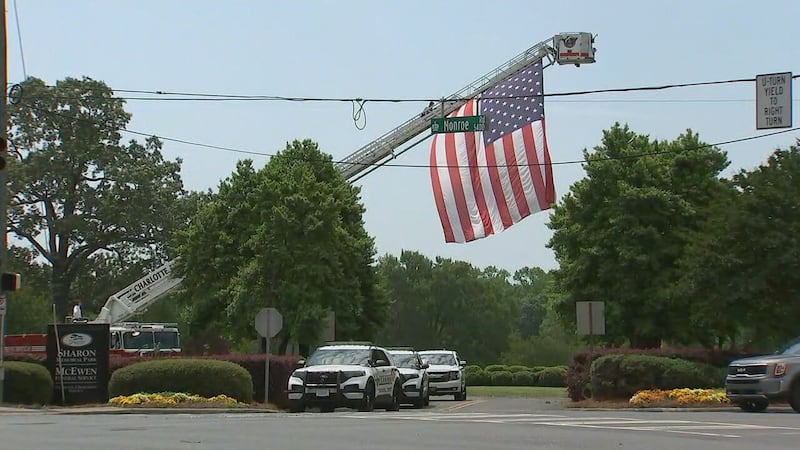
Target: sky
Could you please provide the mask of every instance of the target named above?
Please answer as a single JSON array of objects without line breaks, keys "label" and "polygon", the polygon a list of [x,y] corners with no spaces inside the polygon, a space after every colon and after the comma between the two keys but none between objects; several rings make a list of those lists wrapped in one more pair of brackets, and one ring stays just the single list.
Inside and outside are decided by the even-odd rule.
[{"label": "sky", "polygon": [[[92,77],[115,89],[336,98],[441,98],[457,91],[533,45],[562,32],[589,32],[597,36],[595,64],[552,66],[544,71],[545,93],[751,78],[758,74],[780,72],[800,73],[800,48],[796,44],[800,1],[775,0],[762,4],[741,0],[648,2],[615,0],[558,2],[461,0],[457,1],[308,1],[304,2],[177,0],[20,0],[14,9],[14,0],[7,0],[9,81],[13,83],[32,75],[52,84],[66,77]],[[421,112],[428,102],[365,103],[366,124],[353,122],[351,103],[319,102],[178,102],[129,100],[125,108],[134,115],[128,129],[161,136],[267,154],[277,152],[296,139],[313,139],[337,161]],[[755,126],[755,83],[739,83],[635,93],[611,93],[546,99],[547,139],[553,162],[581,160],[584,151],[599,144],[603,131],[618,121],[656,139],[673,139],[690,127],[708,144],[769,133]],[[547,227],[550,211],[538,212],[499,234],[465,244],[446,243],[436,210],[428,168],[382,167],[355,183],[362,188],[366,225],[381,255],[407,250],[468,261],[479,267],[494,266],[512,271],[527,266],[557,268],[556,256],[546,246],[553,232]],[[163,152],[167,159],[181,158],[185,188],[195,190],[214,189],[232,173],[238,160],[249,157],[260,168],[269,158],[165,141]],[[725,175],[762,164],[775,148],[793,144],[800,134],[792,132],[722,147],[732,162]],[[580,164],[554,166],[557,199],[585,174]],[[402,164],[427,165],[432,138],[397,158]]]}]

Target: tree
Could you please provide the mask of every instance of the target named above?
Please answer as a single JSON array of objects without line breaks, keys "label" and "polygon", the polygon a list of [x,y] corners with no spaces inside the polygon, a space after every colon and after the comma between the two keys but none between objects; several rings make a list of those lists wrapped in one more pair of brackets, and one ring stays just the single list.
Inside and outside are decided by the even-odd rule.
[{"label": "tree", "polygon": [[795,144],[787,149],[777,149],[765,163],[750,171],[742,170],[733,177],[730,191],[718,201],[714,213],[703,223],[703,227],[694,234],[680,267],[684,275],[681,280],[682,293],[692,301],[692,320],[695,329],[709,330],[711,336],[704,336],[707,344],[739,343],[761,348],[773,348],[797,335],[796,327],[780,325],[788,318],[800,316],[800,239],[800,148]]},{"label": "tree", "polygon": [[616,125],[604,132],[601,145],[592,153],[584,150],[586,177],[574,184],[561,203],[554,208],[549,225],[554,232],[548,246],[553,249],[560,266],[555,272],[558,287],[566,294],[558,310],[565,323],[574,325],[576,300],[597,300],[606,302],[607,337],[609,342],[620,343],[627,340],[634,347],[658,347],[664,338],[683,340],[690,333],[687,312],[690,307],[686,299],[675,295],[673,287],[681,275],[676,265],[690,240],[690,233],[698,228],[708,211],[707,207],[725,186],[718,176],[728,164],[726,155],[718,149],[705,145],[691,129],[671,142],[654,140],[635,133],[626,126]]},{"label": "tree", "polygon": [[303,343],[312,343],[317,339],[321,321],[330,310],[336,313],[336,338],[369,338],[385,319],[387,305],[377,285],[374,264],[374,241],[365,231],[362,216],[365,208],[358,201],[359,188],[349,184],[334,167],[330,156],[323,154],[316,143],[296,140],[276,155],[260,170],[255,170],[250,160],[241,161],[232,175],[220,184],[218,194],[202,208],[187,229],[178,235],[179,264],[177,270],[184,275],[184,293],[192,328],[199,331],[216,330],[232,340],[255,338],[252,321],[260,307],[275,306],[284,316],[281,352],[292,337]]},{"label": "tree", "polygon": [[491,267],[481,270],[464,261],[459,261],[438,257],[433,261],[418,252],[403,251],[399,258],[387,254],[379,260],[378,270],[383,284],[392,302],[389,319],[380,336],[382,341],[397,345],[406,345],[418,348],[452,348],[474,363],[494,363],[507,347],[510,334],[514,331],[519,313],[519,303],[515,289],[507,280],[511,277],[508,272]]},{"label": "tree", "polygon": [[114,97],[112,89],[102,82],[86,78],[67,78],[50,87],[35,77],[22,82],[22,101],[9,107],[11,123],[10,140],[18,159],[11,162],[9,222],[8,229],[35,249],[51,267],[51,296],[60,317],[66,315],[72,288],[78,274],[89,269],[99,254],[110,253],[129,262],[163,256],[165,243],[183,219],[173,207],[184,194],[180,174],[180,161],[165,161],[161,153],[161,142],[153,136],[140,143],[135,140],[123,144],[120,134],[132,116],[124,110],[124,100]]},{"label": "tree", "polygon": [[547,308],[545,295],[550,283],[552,282],[552,275],[537,267],[525,267],[516,271],[513,278],[516,283],[516,287],[519,292],[520,303],[520,315],[518,327],[519,335],[524,338],[532,336],[539,335],[541,325],[547,312]]},{"label": "tree", "polygon": [[10,247],[8,254],[8,269],[21,275],[23,289],[8,293],[8,306],[6,318],[6,333],[11,334],[34,333],[46,333],[46,324],[52,321],[52,309],[49,288],[49,268],[37,261],[37,253],[31,249],[19,247]]}]

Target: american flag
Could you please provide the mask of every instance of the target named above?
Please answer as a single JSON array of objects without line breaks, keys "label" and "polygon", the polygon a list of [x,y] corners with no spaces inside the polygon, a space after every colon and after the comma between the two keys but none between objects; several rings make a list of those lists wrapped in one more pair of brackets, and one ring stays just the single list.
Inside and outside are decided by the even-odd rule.
[{"label": "american flag", "polygon": [[430,155],[431,176],[435,200],[446,242],[469,242],[492,235],[509,228],[531,214],[552,208],[555,201],[555,193],[552,169],[545,131],[542,63],[540,59],[452,113],[449,117],[486,115],[486,129],[481,132],[435,134]]}]

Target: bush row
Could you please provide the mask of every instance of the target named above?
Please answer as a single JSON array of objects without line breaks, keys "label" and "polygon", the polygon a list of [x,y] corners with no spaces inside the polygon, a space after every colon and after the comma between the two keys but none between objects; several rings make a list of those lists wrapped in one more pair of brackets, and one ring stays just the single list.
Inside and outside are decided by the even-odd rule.
[{"label": "bush row", "polygon": [[475,386],[532,386],[555,387],[565,387],[567,366],[543,367],[509,366],[499,365],[491,365],[484,368],[477,366],[466,366],[466,372],[467,384]]},{"label": "bush row", "polygon": [[719,368],[727,367],[728,363],[735,359],[763,354],[763,352],[743,350],[734,351],[730,350],[706,349],[679,347],[670,347],[666,348],[644,349],[618,348],[597,348],[592,351],[579,352],[574,355],[567,371],[566,382],[569,397],[574,401],[579,401],[588,397],[591,392],[591,366],[596,359],[608,355],[644,355],[661,357],[674,358],[705,364]]},{"label": "bush row", "polygon": [[[266,354],[226,354],[218,355],[189,357],[164,355],[154,356],[123,356],[111,355],[110,360],[110,370],[112,379],[116,371],[136,363],[157,360],[215,360],[235,363],[245,369],[250,375],[253,393],[252,400],[259,402],[264,402],[264,387]],[[269,402],[280,407],[288,407],[288,400],[286,389],[288,379],[300,358],[296,356],[287,356],[271,355],[269,363],[270,367]],[[10,361],[33,363],[44,368],[46,361],[42,355],[32,354],[16,354],[10,353],[5,356]],[[163,385],[159,391],[176,391],[177,389],[168,385]],[[47,402],[51,401],[52,391],[52,381],[47,396]],[[38,403],[34,399],[29,399],[18,403]],[[186,392],[192,394],[201,394],[201,392]],[[179,366],[171,366],[177,371]],[[198,388],[202,388],[202,382]],[[45,368],[45,372],[50,377]]]}]

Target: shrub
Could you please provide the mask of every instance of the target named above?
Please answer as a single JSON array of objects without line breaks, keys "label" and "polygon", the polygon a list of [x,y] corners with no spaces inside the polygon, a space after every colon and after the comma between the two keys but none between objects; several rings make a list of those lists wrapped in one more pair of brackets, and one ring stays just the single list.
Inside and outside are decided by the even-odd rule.
[{"label": "shrub", "polygon": [[491,385],[496,386],[511,386],[513,381],[513,374],[508,371],[494,371],[489,373],[491,380]]},{"label": "shrub", "polygon": [[8,361],[4,364],[5,370],[5,378],[3,386],[5,395],[4,402],[11,404],[36,404],[41,405],[49,403],[53,395],[53,382],[49,372],[42,364],[33,362],[13,361]]},{"label": "shrub", "polygon": [[465,367],[465,373],[468,378],[470,374],[475,373],[482,371],[481,367],[476,365],[469,365]]},{"label": "shrub", "polygon": [[251,402],[253,398],[253,383],[250,374],[241,366],[232,362],[204,359],[167,358],[158,360],[139,362],[113,371],[109,385],[109,397],[142,393],[177,392],[208,397],[224,394],[243,402]]},{"label": "shrub", "polygon": [[585,400],[590,389],[590,369],[592,361],[604,355],[619,354],[627,355],[632,354],[647,355],[678,358],[709,364],[716,367],[727,367],[728,363],[735,359],[751,356],[755,356],[765,353],[745,350],[735,350],[704,349],[680,347],[672,347],[649,349],[638,349],[612,347],[608,348],[596,348],[592,351],[584,351],[574,354],[567,373],[567,382],[568,395],[574,401]]},{"label": "shrub", "polygon": [[512,373],[516,373],[525,371],[529,371],[531,370],[529,367],[521,365],[511,365],[509,366],[505,369]]},{"label": "shrub", "polygon": [[508,366],[500,364],[495,364],[491,365],[488,365],[483,369],[487,372],[491,372],[508,371]]},{"label": "shrub", "polygon": [[23,362],[34,363],[39,364],[44,366],[46,363],[46,355],[38,353],[27,353],[9,352],[4,355],[5,361],[18,361]]},{"label": "shrub", "polygon": [[491,378],[490,373],[480,369],[478,371],[474,371],[470,373],[467,373],[466,381],[468,385],[475,386],[484,386],[491,385],[492,381]]},{"label": "shrub", "polygon": [[536,377],[533,372],[525,370],[527,371],[519,371],[512,374],[512,384],[515,386],[534,386],[536,381]]},{"label": "shrub", "polygon": [[719,377],[719,370],[711,365],[674,358],[645,355],[605,355],[594,361],[591,372],[591,390],[595,398],[602,399],[610,399],[629,398],[637,392],[650,389],[703,388],[716,387],[722,381]]},{"label": "shrub", "polygon": [[536,374],[536,385],[544,387],[566,387],[566,382],[567,368],[564,366],[557,366],[553,367],[549,367],[542,370]]}]

